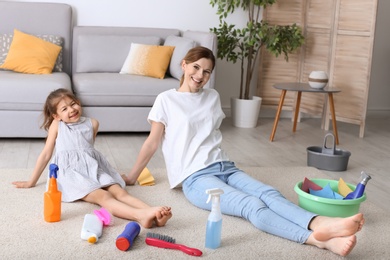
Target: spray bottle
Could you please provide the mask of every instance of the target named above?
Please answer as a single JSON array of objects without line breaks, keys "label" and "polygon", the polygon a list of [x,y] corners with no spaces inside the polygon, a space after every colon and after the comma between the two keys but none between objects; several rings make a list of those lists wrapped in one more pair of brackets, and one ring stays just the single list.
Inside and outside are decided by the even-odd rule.
[{"label": "spray bottle", "polygon": [[44,217],[45,221],[50,222],[56,222],[60,221],[61,215],[61,197],[62,193],[58,190],[57,185],[57,172],[59,168],[56,164],[50,164],[49,169],[49,182],[48,189],[44,194]]},{"label": "spray bottle", "polygon": [[357,184],[356,189],[348,194],[344,199],[345,200],[356,199],[362,197],[364,193],[366,185],[371,178],[370,176],[363,171],[361,173],[361,179],[360,183]]},{"label": "spray bottle", "polygon": [[208,203],[212,200],[212,205],[211,212],[208,217],[207,225],[206,230],[206,239],[205,246],[208,248],[215,249],[219,247],[221,242],[222,217],[220,206],[220,195],[225,192],[221,189],[215,188],[217,189],[209,189],[205,191],[209,196],[207,202]]}]

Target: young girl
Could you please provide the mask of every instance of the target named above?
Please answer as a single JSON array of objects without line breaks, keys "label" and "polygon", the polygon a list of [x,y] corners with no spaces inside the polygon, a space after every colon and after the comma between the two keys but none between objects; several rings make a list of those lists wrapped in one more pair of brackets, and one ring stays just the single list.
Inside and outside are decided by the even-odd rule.
[{"label": "young girl", "polygon": [[42,152],[39,156],[36,165],[29,181],[17,181],[12,183],[18,188],[27,188],[34,187],[53,154],[54,148],[57,148],[52,162],[59,166],[57,181],[59,189],[62,193],[62,202],[71,202],[81,200],[100,205],[108,210],[114,216],[139,222],[143,227],[148,228],[154,226],[164,226],[172,215],[170,207],[151,207],[140,200],[129,195],[125,189],[125,183],[118,172],[113,168],[101,153],[94,148],[94,143],[98,130],[99,124],[97,120],[83,117],[80,102],[71,91],[64,89],[57,89],[48,95],[44,108],[44,122],[42,126],[48,133],[46,142]]},{"label": "young girl", "polygon": [[356,243],[355,233],[361,229],[364,223],[364,218],[360,213],[348,218],[335,218],[318,216],[299,207],[286,199],[274,188],[251,177],[236,167],[221,148],[222,136],[219,128],[225,116],[221,108],[219,96],[215,89],[202,89],[208,81],[215,65],[215,57],[209,49],[202,47],[195,47],[189,51],[182,62],[183,76],[178,89],[173,89],[163,92],[158,96],[148,117],[151,127],[151,132],[141,148],[140,152],[135,164],[129,174],[122,176],[128,185],[134,184],[139,175],[162,142],[162,150],[166,164],[168,177],[171,188],[182,185],[184,194],[191,203],[200,208],[210,210],[211,205],[206,203],[208,195],[204,191],[213,188],[219,188],[224,190],[220,202],[221,209],[224,214],[242,217],[248,220],[257,228],[264,231],[299,243],[312,245],[330,250],[335,253],[344,256],[351,252]]}]

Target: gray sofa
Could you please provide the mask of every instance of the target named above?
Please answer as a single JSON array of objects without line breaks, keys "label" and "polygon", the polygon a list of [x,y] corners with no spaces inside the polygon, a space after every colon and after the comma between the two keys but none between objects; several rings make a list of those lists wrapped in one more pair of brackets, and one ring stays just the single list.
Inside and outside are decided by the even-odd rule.
[{"label": "gray sofa", "polygon": [[[176,29],[121,27],[73,26],[72,9],[70,5],[54,3],[0,2],[0,35],[12,33],[15,28],[30,34],[49,34],[58,35],[63,38],[63,71],[45,75],[24,74],[8,71],[0,71],[0,137],[46,137],[46,132],[39,128],[42,121],[41,115],[44,102],[49,92],[60,87],[71,89],[81,101],[83,106],[85,115],[100,120],[100,132],[138,132],[149,131],[150,127],[146,119],[157,95],[163,91],[179,87],[180,69],[180,62],[189,48],[194,46],[201,45],[210,48],[216,53],[216,36],[210,32],[183,31]],[[171,60],[165,77],[161,79],[143,76],[119,73],[129,52],[131,43],[175,46]],[[215,79],[214,74],[206,87],[214,87]]]},{"label": "gray sofa", "polygon": [[40,128],[42,111],[43,105],[47,96],[53,89],[62,88],[66,88],[71,89],[71,44],[73,25],[72,7],[66,4],[38,3],[8,2],[0,1],[0,41],[2,41],[0,53],[6,54],[6,37],[13,34],[14,28],[29,34],[40,35],[54,35],[59,36],[63,39],[62,60],[62,72],[54,72],[51,74],[40,75],[32,74],[26,74],[3,70],[0,70],[0,137],[42,137],[46,136],[46,132]]},{"label": "gray sofa", "polygon": [[[76,26],[73,31],[72,64],[72,79],[74,92],[80,99],[86,115],[100,120],[100,132],[135,131],[150,131],[150,126],[146,119],[157,95],[166,90],[178,87],[181,75],[180,63],[188,49],[197,45],[205,46],[216,51],[216,40],[215,35],[207,32],[186,31],[182,33],[179,29],[173,29],[115,27],[98,27],[88,26],[84,27]],[[166,76],[162,79],[144,76],[119,73],[129,52],[131,42],[132,43],[166,45],[175,46]],[[206,87],[214,87],[215,80],[214,75]]]}]

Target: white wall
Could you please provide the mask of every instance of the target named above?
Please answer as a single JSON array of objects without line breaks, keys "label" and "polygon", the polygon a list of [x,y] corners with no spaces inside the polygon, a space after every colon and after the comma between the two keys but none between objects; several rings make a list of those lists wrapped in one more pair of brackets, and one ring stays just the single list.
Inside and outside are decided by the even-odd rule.
[{"label": "white wall", "polygon": [[[51,2],[66,3],[72,6],[76,17],[75,22],[76,25],[121,26],[176,28],[182,30],[190,30],[209,31],[210,28],[218,25],[218,17],[216,14],[216,9],[211,7],[208,0],[97,0],[22,0],[26,2]],[[379,0],[379,5],[377,25],[377,38],[375,43],[368,108],[368,110],[375,110],[390,111],[390,88],[389,84],[390,80],[390,43],[389,35],[387,32],[388,22],[390,16],[386,15],[390,10],[390,4],[388,0]],[[239,64],[231,64],[224,61],[218,60],[216,68],[216,89],[220,92],[222,105],[225,111],[230,111],[230,96],[238,96],[239,74]],[[245,14],[239,12],[229,21],[239,26],[245,22]]]},{"label": "white wall", "polygon": [[[218,26],[219,21],[216,13],[216,9],[211,7],[208,0],[108,0],[22,0],[26,2],[51,2],[66,3],[72,6],[74,11],[76,25],[119,26],[153,27],[164,28],[174,28],[182,30],[191,30],[208,31],[212,27]],[[220,92],[222,105],[228,111],[230,107],[230,97],[238,95],[239,76],[235,75],[239,72],[238,64],[232,65],[218,59],[216,67],[216,89]],[[236,24],[240,25],[240,13],[231,20]]]}]

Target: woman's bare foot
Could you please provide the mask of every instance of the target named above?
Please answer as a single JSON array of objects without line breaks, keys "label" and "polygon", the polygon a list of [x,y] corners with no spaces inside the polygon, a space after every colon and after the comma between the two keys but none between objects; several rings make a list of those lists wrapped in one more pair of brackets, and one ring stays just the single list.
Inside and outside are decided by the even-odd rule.
[{"label": "woman's bare foot", "polygon": [[322,241],[326,241],[332,238],[340,237],[344,237],[352,235],[361,230],[364,224],[364,218],[362,212],[347,218],[334,218],[330,217],[318,216],[314,219],[310,225],[310,229],[313,230],[313,234],[316,240]]},{"label": "woman's bare foot", "polygon": [[309,238],[306,242],[306,244],[309,244],[314,245],[320,248],[329,250],[332,252],[341,256],[346,256],[352,251],[355,246],[357,242],[357,240],[356,235],[353,235],[345,237],[338,237],[332,238],[326,241],[322,241],[316,240],[312,233]]},{"label": "woman's bare foot", "polygon": [[137,220],[144,228],[151,228],[156,221],[156,226],[163,226],[169,219],[172,215],[170,207],[151,207],[149,208],[139,209],[141,217]]}]

